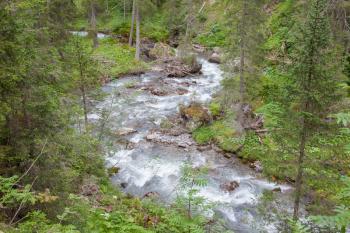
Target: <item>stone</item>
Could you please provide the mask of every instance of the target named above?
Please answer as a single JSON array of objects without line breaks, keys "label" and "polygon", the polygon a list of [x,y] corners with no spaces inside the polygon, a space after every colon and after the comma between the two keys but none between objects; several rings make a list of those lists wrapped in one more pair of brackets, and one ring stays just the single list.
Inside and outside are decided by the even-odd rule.
[{"label": "stone", "polygon": [[208,123],[211,121],[211,117],[209,113],[209,110],[205,108],[200,104],[198,103],[192,102],[188,107],[182,106],[180,106],[180,116],[185,120],[192,120],[196,122],[207,123]]},{"label": "stone", "polygon": [[158,96],[165,96],[169,94],[166,92],[166,91],[159,88],[152,88],[151,91],[152,94]]},{"label": "stone", "polygon": [[195,74],[201,73],[202,65],[195,60],[191,62],[187,62],[179,59],[178,58],[174,58],[166,61],[164,68],[164,71],[168,77],[174,77],[179,78],[184,77]]},{"label": "stone", "polygon": [[132,128],[122,128],[118,130],[117,130],[116,134],[119,136],[125,136],[130,134],[135,133],[138,131]]},{"label": "stone", "polygon": [[221,64],[221,58],[219,54],[215,52],[209,57],[208,61],[212,63]]},{"label": "stone", "polygon": [[220,188],[225,191],[230,192],[232,192],[239,187],[239,183],[236,181],[231,181],[220,185]]},{"label": "stone", "polygon": [[260,161],[256,161],[254,162],[249,164],[249,167],[253,169],[257,172],[261,173],[263,171],[263,167]]},{"label": "stone", "polygon": [[208,151],[212,149],[211,145],[207,145],[203,146],[197,146],[197,150],[201,152],[206,151]]},{"label": "stone", "polygon": [[159,132],[154,132],[146,136],[146,140],[158,143],[161,143],[171,145],[175,145],[181,148],[186,148],[191,146],[195,143],[194,142],[189,134],[182,134],[178,136],[165,135]]},{"label": "stone", "polygon": [[193,47],[194,51],[200,53],[204,53],[205,51],[205,49],[202,45],[198,44],[194,44]]},{"label": "stone", "polygon": [[169,59],[169,58],[174,56],[175,54],[173,49],[168,45],[164,43],[160,42],[157,42],[152,49],[151,48],[148,54],[150,59],[156,60],[163,59],[161,60]]},{"label": "stone", "polygon": [[150,192],[146,193],[144,196],[143,194],[143,198],[154,198],[159,197],[159,194],[156,192]]},{"label": "stone", "polygon": [[82,188],[81,194],[85,196],[91,196],[95,195],[99,193],[99,189],[98,185],[94,184],[86,184],[88,185],[83,185]]},{"label": "stone", "polygon": [[125,189],[128,185],[128,183],[124,182],[120,184],[121,187]]},{"label": "stone", "polygon": [[213,144],[212,147],[213,150],[218,153],[222,153],[224,151],[222,149],[217,146]]},{"label": "stone", "polygon": [[275,192],[282,192],[281,188],[279,187],[274,188],[272,191]]},{"label": "stone", "polygon": [[178,88],[176,91],[178,95],[184,95],[188,93],[190,92],[186,89],[182,88]]}]

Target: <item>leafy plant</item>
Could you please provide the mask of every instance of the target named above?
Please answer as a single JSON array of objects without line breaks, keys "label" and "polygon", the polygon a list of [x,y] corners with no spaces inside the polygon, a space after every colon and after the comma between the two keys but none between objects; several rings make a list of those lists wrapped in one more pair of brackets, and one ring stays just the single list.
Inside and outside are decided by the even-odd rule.
[{"label": "leafy plant", "polygon": [[350,225],[350,207],[349,209],[350,201],[350,178],[348,177],[343,177],[342,179],[344,183],[345,186],[343,188],[337,196],[337,198],[341,200],[345,205],[342,205],[338,206],[334,209],[335,215],[331,216],[317,216],[310,218],[314,221],[321,226],[325,226],[339,230],[340,230],[341,233],[345,233],[347,229]]}]

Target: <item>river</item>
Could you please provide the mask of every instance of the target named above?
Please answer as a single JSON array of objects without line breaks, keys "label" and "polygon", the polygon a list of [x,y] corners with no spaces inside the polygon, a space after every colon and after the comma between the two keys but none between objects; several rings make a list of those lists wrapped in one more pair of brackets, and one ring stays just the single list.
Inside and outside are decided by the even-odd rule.
[{"label": "river", "polygon": [[[287,185],[281,185],[269,182],[235,158],[228,159],[214,150],[199,151],[196,146],[180,147],[176,145],[162,144],[148,141],[144,138],[154,130],[159,128],[163,119],[177,113],[179,104],[187,104],[193,101],[205,103],[211,100],[211,96],[221,88],[220,83],[224,77],[219,65],[210,63],[204,59],[199,59],[203,66],[202,70],[203,74],[184,78],[170,78],[164,77],[158,72],[151,72],[138,76],[125,77],[105,85],[103,89],[107,96],[101,101],[97,103],[89,117],[90,121],[100,122],[102,111],[107,119],[104,127],[112,133],[122,129],[136,129],[134,131],[119,137],[110,136],[107,148],[106,161],[106,167],[116,166],[120,168],[119,172],[111,178],[113,183],[118,186],[126,193],[141,197],[149,192],[159,193],[159,199],[165,203],[171,203],[179,193],[177,188],[181,174],[181,168],[186,161],[190,161],[194,167],[205,166],[209,166],[208,185],[201,188],[199,193],[207,202],[216,203],[208,215],[215,213],[224,222],[227,227],[237,233],[272,232],[276,231],[274,224],[264,220],[264,215],[258,211],[258,206],[265,190],[281,189],[279,195],[282,200],[290,200],[292,188]],[[188,93],[182,95],[175,93],[164,96],[156,96],[141,88],[130,88],[133,84],[166,86],[170,85],[174,88],[186,89]],[[239,182],[239,187],[232,192],[221,190],[220,185],[230,181],[235,181]]]}]

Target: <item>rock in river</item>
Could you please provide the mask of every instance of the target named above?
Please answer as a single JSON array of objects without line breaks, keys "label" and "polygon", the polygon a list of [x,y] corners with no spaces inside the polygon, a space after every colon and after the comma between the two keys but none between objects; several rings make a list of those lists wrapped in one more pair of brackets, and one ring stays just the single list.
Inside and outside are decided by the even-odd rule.
[{"label": "rock in river", "polygon": [[165,135],[160,133],[161,132],[155,132],[146,136],[146,139],[153,142],[167,144],[172,145],[176,145],[181,148],[186,148],[191,146],[195,143],[194,142],[189,134],[182,134],[178,136]]},{"label": "rock in river", "polygon": [[239,183],[236,181],[231,181],[220,185],[220,188],[225,191],[229,192],[233,192],[235,189],[239,187]]},{"label": "rock in river", "polygon": [[138,131],[132,128],[122,128],[118,130],[117,130],[116,134],[119,136],[125,136],[136,132]]},{"label": "rock in river", "polygon": [[210,56],[210,57],[208,61],[212,63],[220,64],[221,63],[221,59],[219,54],[215,52]]}]

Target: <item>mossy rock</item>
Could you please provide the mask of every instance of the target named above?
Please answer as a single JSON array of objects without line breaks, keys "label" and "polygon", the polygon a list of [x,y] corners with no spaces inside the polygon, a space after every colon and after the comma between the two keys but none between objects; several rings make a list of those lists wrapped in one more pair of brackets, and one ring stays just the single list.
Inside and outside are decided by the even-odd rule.
[{"label": "mossy rock", "polygon": [[200,104],[198,103],[193,103],[188,106],[189,107],[183,107],[185,106],[180,107],[180,114],[183,119],[188,120],[192,120],[196,122],[207,123],[211,122],[211,117],[209,111]]},{"label": "mossy rock", "polygon": [[173,49],[168,45],[164,43],[160,42],[159,42],[154,45],[154,48],[151,49],[149,53],[150,58],[155,59],[162,59],[169,58],[175,56],[175,53]]}]

